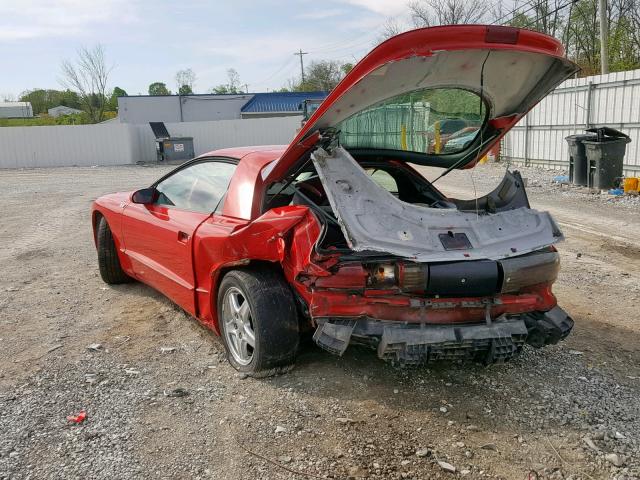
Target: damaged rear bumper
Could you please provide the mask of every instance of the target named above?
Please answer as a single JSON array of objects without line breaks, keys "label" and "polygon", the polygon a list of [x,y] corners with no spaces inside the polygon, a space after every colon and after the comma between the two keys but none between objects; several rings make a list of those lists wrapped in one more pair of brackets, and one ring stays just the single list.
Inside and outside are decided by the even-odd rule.
[{"label": "damaged rear bumper", "polygon": [[559,307],[557,306],[547,312],[535,312],[509,316],[503,315],[496,319],[482,324],[448,325],[410,324],[364,318],[317,319],[318,326],[313,336],[314,340],[321,348],[338,355],[342,355],[350,344],[364,344],[376,348],[378,355],[381,359],[401,364],[416,365],[439,360],[469,360],[490,363],[507,361],[520,351],[525,343],[538,348],[550,344],[554,344],[563,339],[569,334],[575,322]]}]

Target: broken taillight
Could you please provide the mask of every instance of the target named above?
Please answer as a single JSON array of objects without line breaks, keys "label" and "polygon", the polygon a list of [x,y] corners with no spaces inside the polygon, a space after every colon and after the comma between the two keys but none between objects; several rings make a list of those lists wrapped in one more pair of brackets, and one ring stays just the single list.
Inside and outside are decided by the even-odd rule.
[{"label": "broken taillight", "polygon": [[428,275],[428,266],[417,263],[406,263],[402,262],[395,265],[400,289],[407,292],[422,292],[427,289]]},{"label": "broken taillight", "polygon": [[402,291],[409,292],[422,292],[426,290],[428,277],[428,266],[423,264],[406,262],[398,262],[394,264],[388,263],[373,264],[368,267],[369,275],[369,279],[368,286],[375,288],[399,287]]},{"label": "broken taillight", "polygon": [[397,285],[395,268],[394,264],[374,264],[369,267],[369,286],[377,288],[392,287]]}]

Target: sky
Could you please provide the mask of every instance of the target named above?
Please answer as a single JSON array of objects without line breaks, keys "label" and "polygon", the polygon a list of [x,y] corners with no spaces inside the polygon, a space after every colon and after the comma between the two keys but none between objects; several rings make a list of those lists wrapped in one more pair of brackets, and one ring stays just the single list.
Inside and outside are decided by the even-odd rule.
[{"label": "sky", "polygon": [[300,74],[299,57],[293,54],[301,48],[306,53],[304,61],[331,59],[354,63],[375,46],[383,25],[388,18],[407,18],[407,6],[402,0],[252,0],[182,0],[178,2],[163,0],[0,0],[0,96],[18,96],[23,91],[36,88],[62,89],[61,62],[75,59],[78,48],[103,44],[108,64],[113,65],[109,87],[119,86],[131,94],[146,94],[149,84],[158,81],[166,83],[169,89],[176,91],[175,75],[178,70],[190,68],[196,73],[195,93],[206,93],[211,87],[227,82],[227,69],[235,68],[250,92],[266,91],[284,86]]}]

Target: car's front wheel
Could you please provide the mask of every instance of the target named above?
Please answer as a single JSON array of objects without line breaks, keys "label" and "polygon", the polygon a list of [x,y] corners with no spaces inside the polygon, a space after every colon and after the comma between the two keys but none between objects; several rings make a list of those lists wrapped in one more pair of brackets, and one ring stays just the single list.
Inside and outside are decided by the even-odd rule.
[{"label": "car's front wheel", "polygon": [[132,279],[124,271],[121,266],[116,245],[111,231],[105,218],[101,216],[98,222],[96,237],[98,258],[99,270],[101,277],[106,284],[118,284],[130,282]]},{"label": "car's front wheel", "polygon": [[217,307],[220,329],[229,362],[238,371],[257,377],[269,376],[289,369],[294,363],[299,341],[299,334],[297,314],[294,298],[288,285],[279,272],[266,268],[248,270],[234,270],[224,276],[219,289]]}]

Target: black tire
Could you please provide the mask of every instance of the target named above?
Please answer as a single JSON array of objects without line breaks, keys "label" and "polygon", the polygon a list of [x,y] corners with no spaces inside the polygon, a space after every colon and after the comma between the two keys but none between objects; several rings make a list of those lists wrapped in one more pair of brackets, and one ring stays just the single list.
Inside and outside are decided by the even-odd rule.
[{"label": "black tire", "polygon": [[[252,377],[265,377],[289,371],[293,367],[299,343],[299,328],[295,301],[289,286],[281,274],[273,269],[265,268],[238,270],[229,271],[224,277],[219,288],[217,303],[218,316],[221,334],[229,362],[235,369]],[[228,295],[239,295],[244,297],[244,301],[248,302],[250,322],[254,337],[254,345],[251,349],[251,358],[244,364],[237,360],[233,352],[232,340],[229,336],[229,329],[238,332],[238,326],[228,326],[226,319],[231,322],[229,314],[231,307],[228,303]]]},{"label": "black tire", "polygon": [[97,243],[98,261],[100,274],[103,281],[108,284],[120,284],[130,282],[131,278],[122,269],[113,237],[111,231],[105,218],[100,216],[97,229]]}]

